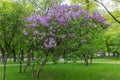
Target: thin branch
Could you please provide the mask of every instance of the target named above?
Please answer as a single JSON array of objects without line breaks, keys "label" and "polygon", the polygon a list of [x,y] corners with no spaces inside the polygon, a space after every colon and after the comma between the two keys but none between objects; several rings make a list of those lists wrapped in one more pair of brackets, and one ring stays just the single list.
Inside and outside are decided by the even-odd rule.
[{"label": "thin branch", "polygon": [[110,16],[111,14],[111,16],[116,22],[120,24],[120,21],[111,13],[103,3],[96,0],[93,1],[95,1],[103,6],[105,9],[109,14]]},{"label": "thin branch", "polygon": [[36,2],[29,0],[30,2],[35,4],[39,9],[44,10],[43,8],[39,6]]}]

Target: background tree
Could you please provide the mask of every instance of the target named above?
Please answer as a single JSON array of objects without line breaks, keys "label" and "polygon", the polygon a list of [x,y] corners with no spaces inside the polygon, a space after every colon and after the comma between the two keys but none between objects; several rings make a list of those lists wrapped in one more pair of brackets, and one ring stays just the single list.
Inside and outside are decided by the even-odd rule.
[{"label": "background tree", "polygon": [[[0,45],[2,53],[2,60],[4,65],[4,69],[3,78],[2,80],[6,80],[5,79],[6,63],[9,56],[10,57],[12,54],[14,58],[14,61],[16,61],[16,51],[17,53],[16,49],[17,51],[16,47],[20,45],[21,45],[23,44],[19,44],[17,43],[21,42],[19,37],[18,39],[18,36],[21,37],[21,30],[24,25],[24,20],[26,15],[27,17],[28,13],[32,11],[32,6],[31,8],[26,6],[21,4],[18,2],[2,1],[0,1],[1,4],[0,9],[0,14],[1,12],[0,18],[1,16],[0,21],[0,31],[1,33],[0,38],[1,36],[0,41]],[[27,9],[29,8],[29,10]]]}]

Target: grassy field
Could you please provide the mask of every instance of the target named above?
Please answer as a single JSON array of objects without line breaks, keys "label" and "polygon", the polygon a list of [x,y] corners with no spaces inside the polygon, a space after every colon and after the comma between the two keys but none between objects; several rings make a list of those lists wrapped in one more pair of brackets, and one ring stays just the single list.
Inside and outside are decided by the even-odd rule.
[{"label": "grassy field", "polygon": [[[91,65],[87,66],[83,65],[85,64],[77,63],[68,63],[66,64],[60,63],[58,64],[47,64],[42,71],[42,73],[40,75],[41,78],[39,79],[32,78],[31,73],[31,67],[28,68],[26,73],[18,73],[19,67],[20,66],[7,66],[7,71],[6,80],[120,80],[120,64],[97,64],[95,63]],[[2,76],[2,68],[4,67],[0,67],[0,80]],[[36,70],[37,68],[39,66],[36,66]]]}]

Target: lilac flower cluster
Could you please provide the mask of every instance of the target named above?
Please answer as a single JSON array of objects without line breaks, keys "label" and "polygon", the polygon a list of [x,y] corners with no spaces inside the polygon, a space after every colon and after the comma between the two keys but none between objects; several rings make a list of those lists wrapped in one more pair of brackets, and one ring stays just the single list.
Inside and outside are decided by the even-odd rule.
[{"label": "lilac flower cluster", "polygon": [[81,43],[86,43],[88,41],[84,40],[80,40]]},{"label": "lilac flower cluster", "polygon": [[102,50],[101,49],[99,52],[98,50],[98,53],[101,57],[103,54]]},{"label": "lilac flower cluster", "polygon": [[45,39],[46,34],[45,33],[41,33],[40,38],[39,36],[39,40],[43,40],[44,37]]},{"label": "lilac flower cluster", "polygon": [[56,46],[57,45],[56,41],[52,38],[47,38],[46,40],[45,38],[44,46],[47,48],[51,48]]},{"label": "lilac flower cluster", "polygon": [[36,35],[40,33],[39,32],[38,30],[34,30],[33,33],[34,34]]},{"label": "lilac flower cluster", "polygon": [[24,29],[23,33],[26,37],[28,34],[29,33],[25,30]]},{"label": "lilac flower cluster", "polygon": [[101,23],[105,23],[106,21],[107,20],[103,17],[102,17],[100,13],[94,12],[93,11],[92,18],[93,19],[97,20]]},{"label": "lilac flower cluster", "polygon": [[[24,21],[29,25],[27,26],[28,30],[27,32],[25,29],[23,32],[23,33],[26,37],[28,35],[28,31],[31,31],[33,31],[29,33],[33,33],[30,35],[37,35],[38,38],[32,36],[33,41],[34,40],[38,39],[43,42],[44,45],[41,46],[45,46],[47,48],[51,48],[57,46],[57,44],[55,40],[56,40],[56,38],[64,39],[68,37],[74,37],[76,36],[76,32],[71,29],[75,26],[71,26],[70,23],[75,22],[79,22],[74,25],[76,26],[80,26],[75,29],[77,29],[81,27],[87,27],[86,24],[90,24],[90,26],[95,26],[96,24],[94,22],[90,23],[86,23],[92,20],[98,20],[98,22],[105,24],[106,20],[106,19],[102,17],[99,13],[93,12],[93,14],[94,15],[90,16],[88,11],[86,10],[82,10],[82,8],[80,6],[76,5],[69,6],[67,5],[57,5],[52,7],[48,10],[47,11],[43,11],[44,14],[42,15],[33,14]],[[83,43],[87,42],[87,40],[80,40],[81,43]],[[83,20],[81,24],[80,23],[80,18],[83,18]],[[86,35],[87,38],[90,35]],[[108,26],[108,24],[105,25]]]}]

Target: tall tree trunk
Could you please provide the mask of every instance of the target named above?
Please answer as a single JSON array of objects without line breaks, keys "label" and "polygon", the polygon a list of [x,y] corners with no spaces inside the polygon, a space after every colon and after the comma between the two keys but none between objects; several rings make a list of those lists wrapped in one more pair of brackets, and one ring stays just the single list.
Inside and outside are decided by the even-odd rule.
[{"label": "tall tree trunk", "polygon": [[34,71],[35,61],[33,61],[32,68],[32,75],[34,78]]},{"label": "tall tree trunk", "polygon": [[4,66],[2,78],[2,80],[5,80],[6,74],[6,65],[7,59],[5,55],[5,51],[0,44],[0,47],[2,55],[2,62]]},{"label": "tall tree trunk", "polygon": [[93,54],[90,54],[90,62],[92,65]]},{"label": "tall tree trunk", "polygon": [[21,54],[21,58],[23,62],[24,60],[24,51],[22,49]]},{"label": "tall tree trunk", "polygon": [[31,55],[30,50],[28,50],[27,55],[27,62],[23,72],[26,72],[26,70],[28,67],[29,65],[30,67]]},{"label": "tall tree trunk", "polygon": [[22,73],[22,56],[24,53],[22,49],[19,55],[19,62],[20,68],[19,72]]},{"label": "tall tree trunk", "polygon": [[113,54],[113,57],[117,56],[116,55],[115,51]]},{"label": "tall tree trunk", "polygon": [[12,50],[13,54],[14,62],[16,62],[16,54],[14,49]]},{"label": "tall tree trunk", "polygon": [[85,65],[88,65],[88,54],[84,54],[85,61]]},{"label": "tall tree trunk", "polygon": [[5,80],[6,74],[6,60],[4,63],[4,67],[3,71],[2,80]]},{"label": "tall tree trunk", "polygon": [[48,60],[48,58],[46,58],[41,64],[37,72],[36,77],[39,78],[40,73],[44,66]]},{"label": "tall tree trunk", "polygon": [[63,55],[64,63],[64,64],[67,63],[66,54],[65,52]]},{"label": "tall tree trunk", "polygon": [[117,59],[119,57],[119,53],[117,51],[116,55]]}]

